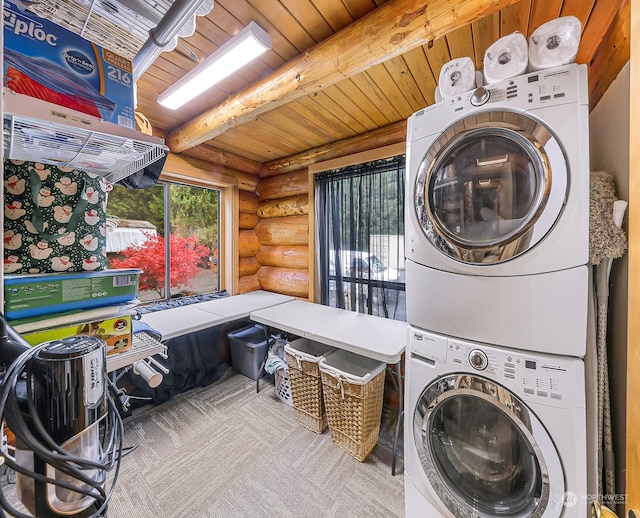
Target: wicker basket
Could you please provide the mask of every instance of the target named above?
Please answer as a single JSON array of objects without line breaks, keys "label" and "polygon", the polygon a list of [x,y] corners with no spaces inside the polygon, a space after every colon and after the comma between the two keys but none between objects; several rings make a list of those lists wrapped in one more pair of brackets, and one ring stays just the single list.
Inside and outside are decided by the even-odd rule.
[{"label": "wicker basket", "polygon": [[333,352],[336,349],[302,338],[293,341],[285,346],[285,356],[288,368],[294,408],[294,418],[299,424],[316,433],[321,433],[327,428],[327,419],[323,401],[319,362]]},{"label": "wicker basket", "polygon": [[323,394],[332,441],[345,451],[360,461],[364,461],[373,450],[378,442],[383,401],[386,364],[341,350],[320,362],[321,377]]}]

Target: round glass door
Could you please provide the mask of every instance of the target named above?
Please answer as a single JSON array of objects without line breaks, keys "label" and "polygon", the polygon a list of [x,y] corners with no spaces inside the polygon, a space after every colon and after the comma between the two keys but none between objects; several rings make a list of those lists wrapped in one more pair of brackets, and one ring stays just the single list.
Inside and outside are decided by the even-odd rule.
[{"label": "round glass door", "polygon": [[422,466],[429,481],[440,499],[456,517],[506,517],[510,518],[541,517],[548,505],[550,478],[556,484],[564,484],[561,465],[554,446],[545,429],[520,399],[503,387],[483,377],[465,374],[442,377],[424,390],[414,411],[413,428],[415,443]]},{"label": "round glass door", "polygon": [[558,142],[545,126],[525,115],[501,111],[496,111],[467,117],[445,130],[432,145],[420,165],[415,186],[415,203],[418,219],[428,239],[446,255],[466,263],[475,264],[493,264],[514,258],[532,247],[543,238],[557,220],[566,197],[567,179],[567,163]]}]

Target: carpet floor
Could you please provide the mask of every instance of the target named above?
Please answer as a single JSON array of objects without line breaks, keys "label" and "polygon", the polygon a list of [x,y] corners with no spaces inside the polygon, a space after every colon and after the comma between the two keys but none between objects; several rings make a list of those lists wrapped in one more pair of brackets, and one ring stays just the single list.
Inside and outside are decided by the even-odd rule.
[{"label": "carpet floor", "polygon": [[139,408],[125,420],[125,446],[136,447],[123,458],[116,489],[109,506],[109,518],[170,518],[349,517],[404,517],[404,490],[401,438],[398,446],[397,475],[391,476],[392,447],[396,416],[395,411],[385,407],[378,445],[364,462],[359,462],[332,442],[328,428],[323,434],[316,434],[294,421],[292,408],[278,399],[273,385],[263,379],[260,392],[256,393],[254,381],[231,370],[226,377],[216,383],[181,394],[166,403]]}]

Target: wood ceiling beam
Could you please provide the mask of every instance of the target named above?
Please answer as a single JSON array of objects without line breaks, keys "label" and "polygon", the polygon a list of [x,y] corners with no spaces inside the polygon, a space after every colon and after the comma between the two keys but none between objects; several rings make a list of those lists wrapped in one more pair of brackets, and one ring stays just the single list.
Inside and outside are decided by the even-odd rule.
[{"label": "wood ceiling beam", "polygon": [[263,164],[259,174],[262,179],[273,176],[297,171],[319,162],[350,155],[406,141],[406,121],[404,120],[376,130],[328,144],[287,157],[269,162]]},{"label": "wood ceiling beam", "polygon": [[240,171],[253,174],[259,174],[261,163],[255,161],[215,147],[204,144],[187,150],[182,154],[202,160]]},{"label": "wood ceiling beam", "polygon": [[312,95],[331,85],[362,72],[373,66],[395,57],[513,4],[520,0],[452,0],[445,2],[441,0],[391,0],[287,63],[278,70],[197,117],[168,135],[166,142],[172,152],[177,153],[196,146],[221,134],[227,130],[254,119],[260,115],[306,95]]}]

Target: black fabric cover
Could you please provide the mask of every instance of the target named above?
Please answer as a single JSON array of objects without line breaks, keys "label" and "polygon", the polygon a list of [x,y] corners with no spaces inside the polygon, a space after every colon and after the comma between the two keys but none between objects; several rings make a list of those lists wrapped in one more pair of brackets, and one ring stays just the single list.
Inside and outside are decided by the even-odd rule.
[{"label": "black fabric cover", "polygon": [[115,183],[121,185],[129,189],[144,189],[154,186],[157,182],[161,173],[168,156],[168,152],[164,152],[166,153],[160,158],[147,166],[124,178]]},{"label": "black fabric cover", "polygon": [[[150,398],[153,403],[159,404],[169,400],[176,395],[194,388],[208,385],[220,379],[231,367],[231,359],[227,333],[234,330],[247,325],[248,320],[240,320],[209,328],[171,339],[166,342],[168,350],[168,360],[163,359],[159,356],[153,357],[170,370],[170,374],[163,374],[163,382],[157,388],[150,388],[144,380],[130,370],[121,376],[117,383],[118,387],[125,389],[129,395],[139,397]],[[134,398],[130,401],[132,407],[148,404],[149,401],[141,401]]]}]

